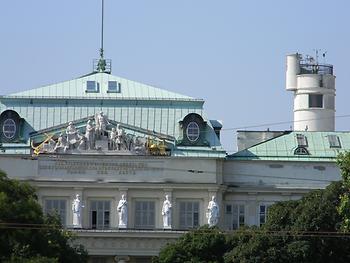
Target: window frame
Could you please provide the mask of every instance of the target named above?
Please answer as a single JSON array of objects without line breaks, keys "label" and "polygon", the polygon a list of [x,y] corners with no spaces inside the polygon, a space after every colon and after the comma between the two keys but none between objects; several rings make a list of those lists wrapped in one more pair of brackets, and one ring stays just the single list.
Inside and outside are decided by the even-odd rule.
[{"label": "window frame", "polygon": [[[155,229],[156,227],[156,200],[152,199],[136,199],[133,201],[134,205],[134,227],[137,229]],[[141,205],[141,209],[138,209],[138,204],[143,204]],[[142,206],[147,203],[146,208],[146,209],[144,209],[145,207]],[[153,210],[152,212],[151,205],[152,203],[153,205]],[[138,218],[140,218],[140,223],[138,223]],[[142,217],[137,217],[140,216]]]},{"label": "window frame", "polygon": [[331,134],[327,135],[327,136],[329,144],[329,147],[332,148],[342,148],[342,146],[339,136],[335,134]]},{"label": "window frame", "polygon": [[[15,120],[11,118],[8,118],[4,120],[2,124],[2,132],[4,137],[8,140],[13,140],[15,138],[17,131],[17,125]],[[10,126],[10,127],[14,127],[14,131],[11,131],[12,132],[12,136],[8,136],[6,135],[9,131],[5,131],[5,126],[9,126],[10,125],[5,122],[7,122],[10,121],[12,122]]]},{"label": "window frame", "polygon": [[[43,209],[44,214],[49,214],[53,212],[57,214],[58,215],[63,226],[66,226],[68,221],[67,219],[68,215],[68,210],[67,208],[68,204],[68,200],[67,198],[57,197],[47,197],[43,199]],[[59,206],[59,210],[53,207],[49,209],[48,208],[47,202],[51,202],[53,203],[52,206],[54,206],[53,205],[55,201],[58,201]],[[64,209],[60,206],[63,204],[64,204]]]},{"label": "window frame", "polygon": [[[117,81],[108,81],[107,93],[121,93],[121,83]],[[115,89],[111,89],[110,83],[111,85],[111,83],[115,83],[116,84]]]},{"label": "window frame", "polygon": [[[110,199],[90,199],[89,202],[89,212],[88,210],[89,216],[89,225],[91,229],[109,229],[111,226],[111,214],[112,210],[111,207],[111,203],[112,203]],[[93,210],[93,203],[96,202],[96,208],[97,209]],[[94,213],[94,211],[96,216],[95,223],[95,225],[93,221]],[[102,209],[99,204],[100,203],[103,202],[102,205]],[[105,208],[106,204],[108,204],[108,209]],[[102,224],[98,223],[102,221]]]},{"label": "window frame", "polygon": [[307,137],[303,134],[299,133],[297,133],[296,136],[298,147],[308,147],[308,141]]},{"label": "window frame", "polygon": [[[200,137],[200,128],[199,124],[195,121],[190,121],[192,122],[189,122],[186,128],[186,135],[188,140],[192,143],[197,142]],[[195,130],[199,132],[195,134],[193,133],[190,134],[190,132],[194,131]],[[192,126],[195,125],[195,127],[189,127]],[[193,134],[195,137],[192,138]],[[194,138],[196,139],[193,139]]]},{"label": "window frame", "polygon": [[[97,81],[93,80],[87,80],[86,83],[86,88],[85,92],[88,93],[98,93],[99,91],[99,83]],[[90,83],[94,83],[94,89],[91,89],[91,86],[89,89],[89,83],[92,84]]]},{"label": "window frame", "polygon": [[[229,202],[225,203],[225,227],[229,230],[236,230],[243,226],[247,224],[246,221],[246,204],[242,202]],[[228,213],[227,208],[230,207],[232,213]],[[241,216],[243,216],[243,220],[241,220]],[[236,206],[236,212],[235,210],[234,212],[235,208]],[[240,209],[243,208],[242,210]]]},{"label": "window frame", "polygon": [[[258,222],[258,226],[260,226],[260,227],[264,224],[265,224],[268,218],[268,213],[269,213],[268,211],[270,206],[274,204],[271,202],[262,202],[264,203],[259,203],[257,212]],[[265,208],[263,214],[261,211],[261,207],[264,206]],[[264,222],[261,222],[262,216],[264,216]]]},{"label": "window frame", "polygon": [[[199,227],[200,225],[200,218],[201,206],[200,208],[201,203],[200,200],[179,200],[178,203],[179,204],[178,208],[179,214],[178,212],[179,218],[179,228],[182,229],[194,229]],[[183,211],[181,210],[182,206],[183,203],[185,206],[185,210]],[[191,204],[191,209],[188,209],[188,204]]]},{"label": "window frame", "polygon": [[323,94],[308,94],[308,108],[324,108],[324,98]]}]

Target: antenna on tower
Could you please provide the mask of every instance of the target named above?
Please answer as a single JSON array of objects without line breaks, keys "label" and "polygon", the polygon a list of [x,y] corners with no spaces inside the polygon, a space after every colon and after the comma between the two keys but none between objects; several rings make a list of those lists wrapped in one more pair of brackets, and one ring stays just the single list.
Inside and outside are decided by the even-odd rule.
[{"label": "antenna on tower", "polygon": [[101,42],[100,53],[100,57],[98,60],[94,60],[93,66],[94,70],[94,72],[100,72],[111,73],[111,60],[106,60],[104,57],[104,0],[101,0]]}]

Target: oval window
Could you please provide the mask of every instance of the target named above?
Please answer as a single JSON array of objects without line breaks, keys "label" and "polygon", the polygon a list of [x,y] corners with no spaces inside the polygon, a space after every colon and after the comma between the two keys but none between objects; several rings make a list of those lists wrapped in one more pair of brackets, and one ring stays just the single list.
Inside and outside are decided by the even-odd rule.
[{"label": "oval window", "polygon": [[16,124],[14,120],[12,119],[6,119],[3,124],[2,131],[3,131],[3,135],[8,139],[13,139],[16,133]]},{"label": "oval window", "polygon": [[195,122],[191,122],[187,125],[186,134],[189,141],[194,142],[198,140],[200,134],[200,130],[198,124]]}]

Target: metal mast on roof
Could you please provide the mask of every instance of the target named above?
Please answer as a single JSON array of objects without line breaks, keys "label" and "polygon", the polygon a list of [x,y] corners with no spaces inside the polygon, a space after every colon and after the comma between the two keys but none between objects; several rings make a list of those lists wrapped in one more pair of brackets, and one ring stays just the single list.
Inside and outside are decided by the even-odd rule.
[{"label": "metal mast on roof", "polygon": [[104,53],[103,46],[104,30],[104,0],[100,0],[102,1],[101,5],[102,3],[102,8],[101,21],[102,19],[101,24],[101,42],[100,55],[100,59],[103,59],[103,51]]},{"label": "metal mast on roof", "polygon": [[104,58],[104,0],[101,0],[101,42],[100,53],[100,57],[98,61],[94,61],[94,71],[97,72],[103,72],[110,73],[111,71],[111,61]]}]

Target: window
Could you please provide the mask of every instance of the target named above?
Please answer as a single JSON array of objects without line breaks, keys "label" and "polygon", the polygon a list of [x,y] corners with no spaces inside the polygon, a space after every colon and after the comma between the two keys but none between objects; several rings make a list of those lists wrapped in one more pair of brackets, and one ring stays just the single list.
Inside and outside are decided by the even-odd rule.
[{"label": "window", "polygon": [[304,147],[297,147],[294,152],[294,155],[309,155],[309,154],[308,150]]},{"label": "window", "polygon": [[66,200],[58,199],[46,199],[44,203],[44,213],[47,214],[58,214],[60,218],[62,225],[66,225]]},{"label": "window", "polygon": [[135,204],[135,228],[155,228],[155,202],[153,201],[136,201]]},{"label": "window", "polygon": [[301,147],[308,147],[308,143],[307,138],[305,135],[301,134],[296,134],[298,146]]},{"label": "window", "polygon": [[336,135],[329,135],[327,136],[328,138],[330,148],[341,148],[341,145],[339,137]]},{"label": "window", "polygon": [[110,222],[110,201],[107,201],[98,200],[94,201],[90,201],[90,224],[92,229],[98,229],[109,228]]},{"label": "window", "polygon": [[242,204],[228,204],[227,206],[226,204],[225,217],[226,225],[229,230],[233,230],[237,229],[245,224],[245,206]]},{"label": "window", "polygon": [[97,82],[95,81],[87,81],[86,84],[86,92],[99,92],[99,86]]},{"label": "window", "polygon": [[181,201],[183,202],[179,202],[180,212],[180,228],[195,228],[199,226],[199,202],[194,201],[192,202],[187,202]]},{"label": "window", "polygon": [[16,124],[14,120],[9,118],[4,121],[2,129],[3,129],[3,134],[7,139],[11,139],[15,136],[17,128],[16,129]]},{"label": "window", "polygon": [[189,141],[194,142],[198,140],[200,133],[199,125],[195,122],[191,122],[187,125],[186,134]]},{"label": "window", "polygon": [[309,94],[309,108],[323,108],[323,95],[321,94]]},{"label": "window", "polygon": [[259,225],[261,226],[266,223],[268,215],[268,210],[270,205],[269,205],[264,204],[259,206]]},{"label": "window", "polygon": [[106,92],[111,93],[120,93],[121,91],[121,83],[120,83],[116,81],[108,81],[108,91]]}]

